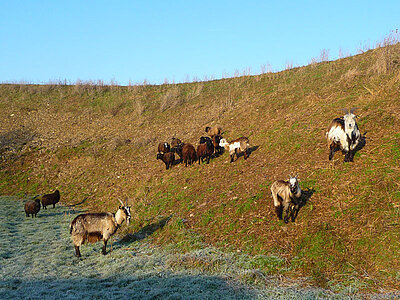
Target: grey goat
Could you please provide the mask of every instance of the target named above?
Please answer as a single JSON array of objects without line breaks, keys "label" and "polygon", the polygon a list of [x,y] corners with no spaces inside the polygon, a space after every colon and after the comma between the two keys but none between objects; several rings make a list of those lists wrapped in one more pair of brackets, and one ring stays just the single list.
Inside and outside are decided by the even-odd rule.
[{"label": "grey goat", "polygon": [[120,200],[122,206],[120,206],[115,214],[108,212],[79,214],[70,224],[70,232],[75,249],[76,256],[81,258],[81,254],[79,248],[83,243],[94,243],[102,239],[103,243],[102,254],[105,255],[107,242],[113,234],[115,234],[125,220],[126,220],[128,226],[131,217],[130,210],[130,206]]}]

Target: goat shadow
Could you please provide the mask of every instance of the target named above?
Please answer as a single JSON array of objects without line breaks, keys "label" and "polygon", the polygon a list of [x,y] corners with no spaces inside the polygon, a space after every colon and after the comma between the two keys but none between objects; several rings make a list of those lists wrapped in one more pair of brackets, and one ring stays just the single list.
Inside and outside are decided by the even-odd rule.
[{"label": "goat shadow", "polygon": [[81,205],[85,203],[87,201],[88,197],[85,197],[81,202],[70,205],[66,205],[70,208]]},{"label": "goat shadow", "polygon": [[121,244],[129,243],[142,240],[151,235],[156,231],[163,228],[169,221],[172,217],[172,215],[169,216],[164,218],[163,218],[156,222],[147,225],[142,228],[138,231],[134,233],[129,233],[122,237],[120,241]]},{"label": "goat shadow", "polygon": [[37,217],[50,217],[64,215],[65,213],[65,211],[57,212],[52,212],[46,213],[46,210],[42,209],[44,210],[41,210],[42,214],[40,216],[39,213]]},{"label": "goat shadow", "polygon": [[[248,148],[247,150],[247,154],[249,158],[251,154],[259,148],[258,144],[257,146],[253,146]],[[244,152],[240,152],[242,153],[237,153],[237,159],[242,156],[244,156]]]},{"label": "goat shadow", "polygon": [[365,133],[361,135],[360,140],[357,146],[354,150],[354,154],[360,150],[363,149],[366,144],[366,136],[367,132],[365,132]]},{"label": "goat shadow", "polygon": [[302,190],[302,192],[301,196],[298,201],[298,203],[297,203],[299,207],[296,211],[292,219],[292,222],[294,222],[297,217],[298,213],[302,207],[306,205],[306,204],[310,199],[315,192],[315,189],[313,188],[309,188],[306,190]]},{"label": "goat shadow", "polygon": [[172,166],[175,166],[179,164],[183,161],[181,158],[178,158],[177,160],[176,158],[172,164]]}]

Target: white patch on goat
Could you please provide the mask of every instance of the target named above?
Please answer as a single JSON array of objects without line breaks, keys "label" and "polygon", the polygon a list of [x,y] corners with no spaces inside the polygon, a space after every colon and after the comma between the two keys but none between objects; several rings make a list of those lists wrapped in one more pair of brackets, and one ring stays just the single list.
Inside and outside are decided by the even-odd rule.
[{"label": "white patch on goat", "polygon": [[240,149],[240,142],[235,142],[230,144],[229,145],[229,150],[230,154],[233,154],[235,151],[235,149]]},{"label": "white patch on goat", "polygon": [[219,145],[220,147],[224,147],[224,148],[230,144],[225,140],[227,139],[224,138],[220,140]]},{"label": "white patch on goat", "polygon": [[334,126],[332,127],[331,127],[328,133],[328,139],[337,143],[340,142],[340,143],[345,151],[349,151],[349,147],[346,134],[340,126]]}]

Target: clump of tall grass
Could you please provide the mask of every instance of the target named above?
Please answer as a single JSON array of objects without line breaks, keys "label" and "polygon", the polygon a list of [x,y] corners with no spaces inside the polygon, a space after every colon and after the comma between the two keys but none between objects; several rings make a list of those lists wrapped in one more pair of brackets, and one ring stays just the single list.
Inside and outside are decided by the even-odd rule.
[{"label": "clump of tall grass", "polygon": [[174,86],[173,87],[169,89],[161,96],[160,105],[160,111],[162,112],[166,110],[174,107],[178,105],[183,103],[184,101],[183,97],[181,96],[181,92],[179,88],[180,87]]},{"label": "clump of tall grass", "polygon": [[377,57],[375,62],[369,70],[369,72],[374,74],[383,75],[389,74],[394,72],[400,68],[400,34],[398,30],[396,30],[387,35],[382,42],[377,44]]}]

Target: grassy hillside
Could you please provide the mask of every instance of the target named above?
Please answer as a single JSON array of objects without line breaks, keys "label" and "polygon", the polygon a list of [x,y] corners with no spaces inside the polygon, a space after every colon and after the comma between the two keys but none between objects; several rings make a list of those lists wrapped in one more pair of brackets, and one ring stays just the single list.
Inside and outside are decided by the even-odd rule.
[{"label": "grassy hillside", "polygon": [[[360,289],[400,288],[400,227],[400,171],[400,45],[396,44],[331,62],[323,62],[275,73],[174,85],[120,87],[97,84],[55,85],[0,85],[0,140],[1,146],[0,193],[18,195],[44,193],[60,188],[63,203],[80,205],[95,210],[105,209],[114,210],[119,198],[131,200],[134,224],[127,231],[135,232],[161,218],[172,216],[167,226],[147,238],[157,244],[175,244],[179,250],[186,251],[210,245],[223,249],[257,255],[273,255],[279,258],[275,263],[260,260],[257,266],[267,274],[277,274],[294,277],[304,275],[320,286],[355,285]],[[243,135],[248,137],[254,150],[247,161],[241,158],[230,165],[228,154],[212,159],[209,165],[175,166],[166,172],[164,164],[155,159],[158,142],[169,141],[173,135],[196,145],[206,126],[220,124],[229,140]],[[332,119],[342,115],[342,108],[358,107],[359,126],[366,139],[365,145],[355,156],[354,163],[343,163],[343,155],[336,152],[334,161],[329,162],[325,134],[326,128]],[[287,178],[290,173],[299,173],[301,189],[308,191],[307,203],[300,211],[295,223],[283,224],[274,214],[269,188],[274,180]]]}]

